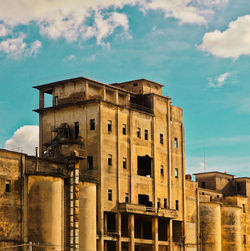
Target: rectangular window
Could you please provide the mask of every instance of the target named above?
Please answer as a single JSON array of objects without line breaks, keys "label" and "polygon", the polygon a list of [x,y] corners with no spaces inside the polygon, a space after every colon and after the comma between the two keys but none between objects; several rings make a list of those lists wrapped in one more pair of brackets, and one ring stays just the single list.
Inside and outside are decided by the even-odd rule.
[{"label": "rectangular window", "polygon": [[164,198],[164,207],[166,210],[167,206],[167,200],[168,199]]},{"label": "rectangular window", "polygon": [[108,131],[109,133],[112,132],[112,121],[110,120],[108,120]]},{"label": "rectangular window", "polygon": [[140,138],[141,138],[141,128],[137,128],[137,137]]},{"label": "rectangular window", "polygon": [[175,177],[178,178],[178,168],[175,168]]},{"label": "rectangular window", "polygon": [[126,124],[123,124],[122,127],[122,134],[125,135],[126,135]]},{"label": "rectangular window", "polygon": [[108,200],[111,201],[112,201],[112,190],[110,188],[108,191]]},{"label": "rectangular window", "polygon": [[202,188],[206,188],[206,183],[204,182],[202,182],[201,185]]},{"label": "rectangular window", "polygon": [[95,119],[90,119],[90,130],[95,130]]},{"label": "rectangular window", "polygon": [[145,136],[144,134],[145,137],[145,140],[148,140],[148,130],[143,131],[145,132]]},{"label": "rectangular window", "polygon": [[123,158],[123,168],[126,169],[127,167],[127,159],[125,158]]},{"label": "rectangular window", "polygon": [[9,180],[5,182],[5,192],[10,192],[11,190],[11,181]]},{"label": "rectangular window", "polygon": [[55,96],[55,106],[58,106],[58,96]]},{"label": "rectangular window", "polygon": [[245,204],[242,204],[242,210],[244,214],[246,212],[245,208]]},{"label": "rectangular window", "polygon": [[177,148],[178,146],[178,139],[176,137],[174,140],[174,147]]},{"label": "rectangular window", "polygon": [[138,86],[138,83],[134,83],[133,86]]},{"label": "rectangular window", "polygon": [[88,169],[92,170],[93,168],[93,156],[87,156],[88,168]]},{"label": "rectangular window", "polygon": [[125,203],[128,203],[129,202],[129,198],[128,195],[129,197],[128,193],[125,193]]},{"label": "rectangular window", "polygon": [[110,153],[108,156],[108,165],[111,166],[112,164],[112,155]]},{"label": "rectangular window", "polygon": [[163,144],[163,134],[160,134],[160,144]]},{"label": "rectangular window", "polygon": [[245,246],[247,241],[246,240],[246,235],[244,233],[243,238],[243,243]]},{"label": "rectangular window", "polygon": [[176,210],[179,210],[179,201],[177,199],[175,202],[176,206]]},{"label": "rectangular window", "polygon": [[157,208],[159,209],[161,205],[160,200],[158,197],[157,202]]},{"label": "rectangular window", "polygon": [[75,132],[75,139],[77,139],[79,135],[79,122],[75,122],[74,124]]},{"label": "rectangular window", "polygon": [[165,166],[161,165],[160,170],[161,175],[163,176],[164,174],[164,167]]}]

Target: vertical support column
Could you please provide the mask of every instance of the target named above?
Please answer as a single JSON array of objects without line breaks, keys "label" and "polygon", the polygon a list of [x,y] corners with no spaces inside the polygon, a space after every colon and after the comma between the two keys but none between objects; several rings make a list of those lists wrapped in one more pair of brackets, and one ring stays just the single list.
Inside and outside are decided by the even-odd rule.
[{"label": "vertical support column", "polygon": [[39,109],[45,108],[44,107],[44,92],[43,91],[39,91]]},{"label": "vertical support column", "polygon": [[130,215],[129,216],[129,226],[130,238],[130,242],[129,251],[135,251],[135,242],[134,237],[135,239],[134,230],[134,215],[132,214]]},{"label": "vertical support column", "polygon": [[103,100],[106,101],[106,87],[104,85],[103,90]]},{"label": "vertical support column", "polygon": [[115,93],[115,104],[119,104],[119,95],[118,97],[119,93],[118,95],[118,90],[116,90]]},{"label": "vertical support column", "polygon": [[152,230],[154,243],[153,244],[153,249],[154,251],[158,251],[159,250],[158,241],[158,219],[157,217],[153,217],[152,220]]},{"label": "vertical support column", "polygon": [[169,224],[169,251],[172,251],[173,249],[173,228],[172,219],[170,219]]},{"label": "vertical support column", "polygon": [[[151,144],[151,145],[153,161],[153,197],[154,209],[156,212],[158,208],[157,207],[157,176],[156,159],[156,141],[157,143],[156,136],[156,120],[154,115],[152,118],[151,127],[152,127]],[[153,102],[155,102],[155,100],[153,97]],[[155,103],[153,106],[155,107]],[[151,170],[151,174],[152,176],[152,172]]]},{"label": "vertical support column", "polygon": [[88,89],[89,85],[87,81],[86,80],[85,89],[85,100],[89,99],[88,98]]},{"label": "vertical support column", "polygon": [[116,152],[117,166],[116,164],[117,170],[117,201],[118,205],[116,206],[119,206],[120,198],[120,148],[119,131],[119,107],[117,107],[116,112],[116,145],[117,143],[116,148]]},{"label": "vertical support column", "polygon": [[117,222],[118,238],[118,242],[116,246],[116,251],[122,251],[121,235],[121,215],[119,212],[117,215]]},{"label": "vertical support column", "polygon": [[133,193],[133,154],[134,150],[133,137],[133,111],[130,110],[129,115],[129,138],[130,146],[129,159],[129,163],[130,181],[130,203],[134,204],[138,203],[135,200]]},{"label": "vertical support column", "polygon": [[172,163],[171,158],[172,153],[171,142],[171,123],[170,119],[171,117],[171,113],[170,100],[168,100],[167,105],[167,130],[168,148],[168,198],[168,206],[171,210],[172,208],[172,188],[171,190],[172,184]]}]

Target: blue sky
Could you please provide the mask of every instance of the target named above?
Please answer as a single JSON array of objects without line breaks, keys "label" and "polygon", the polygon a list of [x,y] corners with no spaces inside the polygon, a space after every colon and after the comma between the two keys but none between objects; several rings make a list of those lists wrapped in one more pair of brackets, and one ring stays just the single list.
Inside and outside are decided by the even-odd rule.
[{"label": "blue sky", "polygon": [[14,0],[10,1],[0,0],[0,147],[14,148],[20,145],[26,152],[33,152],[33,146],[37,144],[37,127],[32,125],[38,125],[38,115],[31,111],[38,107],[38,93],[31,86],[78,76],[84,76],[107,83],[120,82],[140,78],[147,78],[165,85],[163,93],[171,97],[174,105],[182,107],[184,111],[186,150],[186,169],[188,173],[216,170],[242,176],[250,176],[250,86],[249,82],[250,56],[250,1],[246,0],[112,0],[52,0]]}]

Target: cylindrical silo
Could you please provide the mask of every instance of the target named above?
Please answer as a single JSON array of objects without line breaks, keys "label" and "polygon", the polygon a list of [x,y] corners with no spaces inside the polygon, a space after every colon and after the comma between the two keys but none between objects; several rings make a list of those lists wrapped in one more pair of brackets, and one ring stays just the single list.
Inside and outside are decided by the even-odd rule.
[{"label": "cylindrical silo", "polygon": [[79,185],[80,191],[79,195],[80,199],[79,218],[79,238],[80,250],[85,251],[96,251],[96,185],[95,183],[87,182],[80,182],[80,187]]},{"label": "cylindrical silo", "polygon": [[202,251],[221,251],[221,205],[220,203],[208,202],[201,202],[199,207],[200,215],[200,232]]},{"label": "cylindrical silo", "polygon": [[226,251],[230,250],[235,251],[240,251],[241,249],[241,208],[237,206],[227,205],[223,205],[222,209],[221,210],[222,214],[221,218],[222,228],[222,251]]},{"label": "cylindrical silo", "polygon": [[[64,244],[64,180],[59,177],[54,177],[38,175],[33,175],[28,177],[28,237],[29,241],[33,242],[38,243],[38,247],[44,247],[48,246],[49,251],[53,248],[60,250]],[[47,248],[43,248],[44,251]]]}]

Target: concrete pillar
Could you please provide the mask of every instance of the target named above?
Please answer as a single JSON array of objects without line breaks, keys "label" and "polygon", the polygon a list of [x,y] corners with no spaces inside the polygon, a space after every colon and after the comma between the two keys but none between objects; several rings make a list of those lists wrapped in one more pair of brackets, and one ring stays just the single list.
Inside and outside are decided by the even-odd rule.
[{"label": "concrete pillar", "polygon": [[134,237],[135,239],[134,232],[134,215],[132,214],[130,215],[129,216],[129,226],[130,238],[130,242],[129,251],[135,251],[135,242]]},{"label": "concrete pillar", "polygon": [[118,242],[116,246],[116,250],[118,251],[122,251],[121,235],[121,215],[122,214],[118,213],[117,218],[117,225],[118,235],[119,237]]},{"label": "concrete pillar", "polygon": [[115,92],[115,104],[119,104],[119,97],[117,89]]},{"label": "concrete pillar", "polygon": [[106,98],[106,87],[103,87],[103,99],[105,102]]},{"label": "concrete pillar", "polygon": [[172,246],[173,240],[173,228],[172,221],[170,218],[169,225],[169,251],[172,251],[173,249],[173,244]]},{"label": "concrete pillar", "polygon": [[39,109],[45,108],[44,107],[44,92],[43,91],[39,91]]},{"label": "concrete pillar", "polygon": [[88,82],[86,82],[85,87],[85,100],[89,99],[88,98]]},{"label": "concrete pillar", "polygon": [[159,250],[158,243],[158,219],[157,217],[153,217],[152,220],[152,227],[153,241],[154,239],[153,245],[153,249],[154,251],[158,251]]}]

